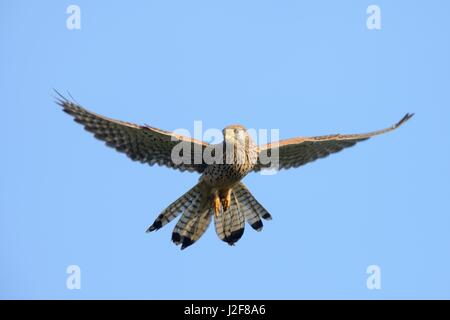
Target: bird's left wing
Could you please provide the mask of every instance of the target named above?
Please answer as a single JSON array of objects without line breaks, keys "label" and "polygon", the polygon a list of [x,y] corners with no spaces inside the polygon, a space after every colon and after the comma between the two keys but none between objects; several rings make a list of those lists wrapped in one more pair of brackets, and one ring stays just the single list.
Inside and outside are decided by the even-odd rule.
[{"label": "bird's left wing", "polygon": [[388,128],[372,132],[361,134],[353,134],[345,135],[339,134],[314,137],[301,137],[284,140],[275,143],[263,145],[259,149],[258,161],[254,168],[254,171],[260,171],[260,170],[274,167],[273,160],[276,164],[274,169],[288,169],[292,167],[298,167],[305,164],[327,156],[352,146],[359,142],[369,139],[371,137],[393,131],[411,118],[414,114],[406,114],[398,123]]},{"label": "bird's left wing", "polygon": [[[114,148],[118,151],[124,153],[133,160],[152,165],[156,164],[165,166],[183,171],[194,171],[202,173],[206,165],[203,161],[203,150],[209,145],[205,142],[197,140],[181,135],[144,125],[144,126],[112,119],[96,114],[85,109],[79,105],[60,95],[56,102],[62,106],[64,111],[74,117],[75,121],[83,125],[86,130],[94,134],[95,137],[106,142],[107,145]],[[172,154],[173,148],[181,143],[184,145],[181,154],[187,150],[190,153],[190,157],[185,157],[190,161],[182,161],[179,158],[174,161]]]}]

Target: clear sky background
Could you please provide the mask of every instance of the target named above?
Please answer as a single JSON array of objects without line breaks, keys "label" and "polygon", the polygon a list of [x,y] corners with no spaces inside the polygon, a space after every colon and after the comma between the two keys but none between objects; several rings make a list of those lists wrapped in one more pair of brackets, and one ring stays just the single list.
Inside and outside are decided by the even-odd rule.
[{"label": "clear sky background", "polygon": [[[124,1],[1,1],[0,8],[0,105],[2,111],[0,173],[0,298],[59,298],[242,299],[355,298],[361,299],[402,298],[450,298],[450,107],[450,33],[448,1]],[[212,227],[195,245],[181,252],[170,240],[174,222],[155,233],[145,234],[145,230],[165,207],[195,184],[199,175],[135,163],[94,139],[54,104],[52,88],[69,92],[86,108],[111,117],[171,130],[178,128],[193,129],[193,120],[202,120],[205,128],[220,128],[235,122],[251,128],[279,128],[281,137],[364,132],[389,126],[409,111],[417,114],[403,128],[303,167],[269,176],[249,175],[244,182],[273,217],[259,234],[248,227],[234,248],[219,240]],[[72,3],[81,7],[81,30],[66,29],[66,7]],[[382,30],[368,30],[366,9],[371,3],[381,7]],[[66,267],[77,264],[81,269],[81,290],[66,289]],[[370,264],[381,267],[381,290],[368,290],[366,269]]]}]

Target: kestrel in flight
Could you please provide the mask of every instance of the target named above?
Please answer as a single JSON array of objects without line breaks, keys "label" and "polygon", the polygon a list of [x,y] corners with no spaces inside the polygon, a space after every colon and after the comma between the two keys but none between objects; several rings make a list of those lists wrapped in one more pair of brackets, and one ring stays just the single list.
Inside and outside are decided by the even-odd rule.
[{"label": "kestrel in flight", "polygon": [[[215,228],[219,238],[231,245],[237,242],[243,234],[246,220],[255,231],[262,231],[263,224],[261,219],[270,220],[272,216],[253,196],[241,181],[248,173],[270,168],[274,165],[266,161],[269,155],[276,155],[275,160],[278,169],[295,168],[350,147],[371,137],[393,131],[411,118],[414,114],[407,114],[396,124],[388,128],[368,133],[344,135],[340,134],[312,137],[299,137],[259,146],[255,145],[245,127],[240,125],[230,125],[223,129],[224,141],[215,145],[145,125],[138,125],[108,118],[89,111],[60,95],[57,101],[64,111],[74,117],[75,121],[81,124],[98,139],[105,141],[107,145],[125,154],[133,160],[152,165],[156,164],[184,171],[197,172],[201,175],[197,184],[165,209],[147,230],[147,232],[158,230],[181,214],[172,234],[172,241],[183,249],[195,243],[205,232],[214,216]],[[180,154],[191,161],[180,161],[174,158],[174,149],[178,144],[185,147]],[[212,156],[218,155],[214,161],[207,161],[206,153]]]}]

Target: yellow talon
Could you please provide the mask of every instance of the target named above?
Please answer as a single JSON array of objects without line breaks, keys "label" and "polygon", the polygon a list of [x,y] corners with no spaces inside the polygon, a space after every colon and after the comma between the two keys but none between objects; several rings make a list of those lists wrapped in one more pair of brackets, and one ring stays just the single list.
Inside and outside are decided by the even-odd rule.
[{"label": "yellow talon", "polygon": [[214,209],[215,217],[217,218],[220,212],[221,206],[221,202],[219,197],[217,196],[215,196],[214,201]]},{"label": "yellow talon", "polygon": [[226,196],[226,197],[222,199],[222,203],[224,211],[224,212],[228,210],[231,204],[231,192],[229,191]]}]

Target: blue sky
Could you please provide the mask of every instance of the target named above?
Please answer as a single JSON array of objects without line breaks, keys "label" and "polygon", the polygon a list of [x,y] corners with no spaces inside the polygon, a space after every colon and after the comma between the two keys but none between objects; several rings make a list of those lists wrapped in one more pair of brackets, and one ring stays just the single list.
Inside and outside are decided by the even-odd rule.
[{"label": "blue sky", "polygon": [[[450,96],[450,27],[448,23],[449,1],[165,1],[39,1],[0,1],[0,82],[2,121],[0,132],[3,139],[0,161],[0,298],[33,298],[246,299],[355,298],[362,299],[425,298],[450,298],[450,208],[448,197],[450,178]],[[163,209],[197,182],[198,175],[135,163],[91,137],[54,104],[52,89],[70,92],[84,107],[111,117],[171,130],[178,128],[193,129],[193,121],[202,120],[204,128],[220,128],[235,122],[251,128],[279,128],[281,137],[363,132],[382,128],[399,120],[408,111],[417,115],[402,128],[306,166],[271,176],[249,175],[244,182],[260,202],[270,211],[273,217],[259,234],[247,227],[242,239],[233,248],[220,241],[212,228],[193,246],[183,252],[169,241],[174,223],[153,234],[143,232]],[[366,9],[371,3],[381,7],[382,30],[368,30]],[[81,30],[66,29],[66,8],[73,3],[81,8]],[[77,264],[81,269],[81,290],[70,290],[66,286],[66,267]],[[381,290],[369,290],[366,286],[368,265],[378,265],[381,270]]]}]

